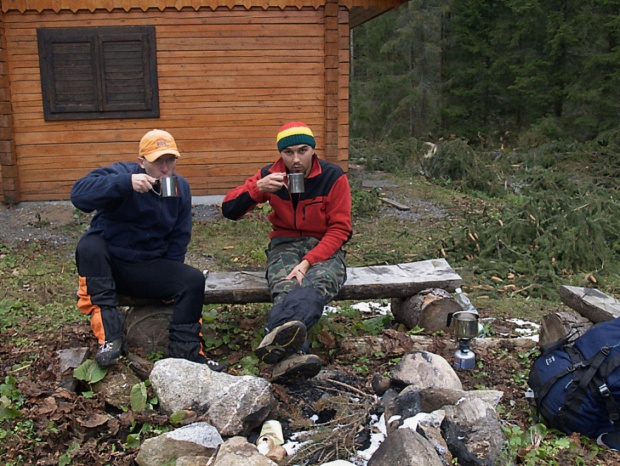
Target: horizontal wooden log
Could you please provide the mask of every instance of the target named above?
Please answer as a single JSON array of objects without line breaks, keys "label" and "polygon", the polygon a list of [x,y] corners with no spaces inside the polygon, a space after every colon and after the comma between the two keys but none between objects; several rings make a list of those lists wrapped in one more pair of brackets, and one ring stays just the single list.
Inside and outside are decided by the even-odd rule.
[{"label": "horizontal wooden log", "polygon": [[[358,300],[392,298],[408,298],[428,288],[441,288],[450,292],[461,286],[461,277],[453,270],[445,259],[432,259],[423,261],[394,265],[355,267],[347,267],[347,281],[334,300]],[[204,304],[242,304],[264,302],[271,302],[265,272],[239,271],[237,272],[210,272],[205,284]],[[146,300],[125,296],[119,296],[120,305],[133,306],[153,304],[154,300]]]},{"label": "horizontal wooden log", "polygon": [[[452,292],[461,284],[461,278],[449,265],[445,259],[434,259],[423,261],[394,265],[357,267],[347,268],[347,280],[335,299],[340,300],[357,300],[387,298],[405,298],[413,295],[427,288],[442,288]],[[204,304],[217,303],[225,303],[238,304],[256,302],[270,302],[270,296],[268,287],[264,272],[212,272],[206,282]]]},{"label": "horizontal wooden log", "polygon": [[[344,338],[339,344],[344,353],[359,355],[373,355],[380,351],[389,356],[399,356],[412,351],[428,351],[440,354],[450,360],[458,345],[454,339],[440,338],[422,335],[415,335],[407,336],[403,333],[390,330],[385,330],[382,335],[351,337]],[[507,349],[513,351],[520,351],[529,350],[536,347],[537,343],[529,338],[521,337],[517,338],[477,338],[472,341],[471,349],[475,352],[479,350],[490,350]],[[405,341],[403,337],[409,340]]]},{"label": "horizontal wooden log", "polygon": [[614,298],[607,295],[596,289],[570,286],[561,286],[559,291],[562,302],[579,313],[584,317],[595,323],[611,320],[620,317],[620,302]]}]

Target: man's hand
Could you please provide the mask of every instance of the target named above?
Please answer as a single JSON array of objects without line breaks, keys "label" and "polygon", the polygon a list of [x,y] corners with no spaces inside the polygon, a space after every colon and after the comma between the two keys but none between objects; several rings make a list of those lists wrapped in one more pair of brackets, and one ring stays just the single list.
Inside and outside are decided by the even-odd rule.
[{"label": "man's hand", "polygon": [[148,192],[157,181],[157,179],[150,176],[146,174],[134,174],[131,176],[132,186],[133,190],[140,193],[144,193]]},{"label": "man's hand", "polygon": [[261,193],[273,193],[281,189],[284,185],[284,180],[287,173],[281,172],[277,173],[272,173],[258,180],[256,184]]},{"label": "man's hand", "polygon": [[302,285],[302,281],[310,267],[310,263],[304,259],[287,275],[286,279],[291,279],[296,278],[299,284]]}]

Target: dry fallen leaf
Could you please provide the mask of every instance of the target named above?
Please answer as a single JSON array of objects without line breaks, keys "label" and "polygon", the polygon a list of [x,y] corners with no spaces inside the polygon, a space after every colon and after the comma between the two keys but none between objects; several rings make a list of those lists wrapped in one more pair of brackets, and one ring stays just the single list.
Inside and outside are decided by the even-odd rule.
[{"label": "dry fallen leaf", "polygon": [[109,416],[98,413],[94,413],[90,415],[82,418],[78,418],[77,421],[81,426],[88,428],[93,428],[101,426],[108,422]]}]

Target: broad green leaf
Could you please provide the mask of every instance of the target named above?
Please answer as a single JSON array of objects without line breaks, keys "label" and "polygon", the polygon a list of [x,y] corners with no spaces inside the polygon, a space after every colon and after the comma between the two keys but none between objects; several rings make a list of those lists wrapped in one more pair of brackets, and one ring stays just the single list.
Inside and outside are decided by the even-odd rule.
[{"label": "broad green leaf", "polygon": [[74,370],[74,376],[76,379],[84,381],[90,384],[93,384],[103,379],[107,373],[107,368],[101,368],[93,359],[88,359]]},{"label": "broad green leaf", "polygon": [[132,388],[130,396],[131,409],[135,412],[139,412],[143,411],[146,407],[147,397],[147,392],[145,382],[140,382],[142,383],[135,384]]}]

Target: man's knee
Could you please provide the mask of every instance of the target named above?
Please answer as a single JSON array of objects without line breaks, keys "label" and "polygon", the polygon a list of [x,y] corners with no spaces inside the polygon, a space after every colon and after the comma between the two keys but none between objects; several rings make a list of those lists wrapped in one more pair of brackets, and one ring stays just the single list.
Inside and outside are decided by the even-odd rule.
[{"label": "man's knee", "polygon": [[205,284],[205,278],[203,273],[199,270],[191,266],[187,265],[185,270],[184,277],[184,281],[186,289],[197,293],[204,294]]},{"label": "man's knee", "polygon": [[106,240],[97,235],[84,235],[79,241],[76,250],[75,257],[79,275],[84,276],[96,276],[107,275],[108,271],[108,252]]}]

